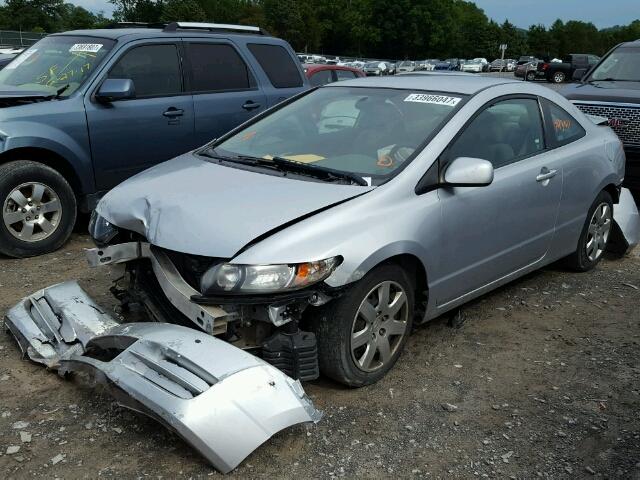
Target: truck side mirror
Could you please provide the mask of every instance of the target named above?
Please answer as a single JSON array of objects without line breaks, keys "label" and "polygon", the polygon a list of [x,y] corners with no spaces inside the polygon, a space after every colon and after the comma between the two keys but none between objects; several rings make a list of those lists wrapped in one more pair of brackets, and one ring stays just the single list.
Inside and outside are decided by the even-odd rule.
[{"label": "truck side mirror", "polygon": [[96,99],[101,102],[108,103],[119,100],[123,100],[135,98],[135,89],[133,81],[130,79],[121,79],[109,78],[104,81],[96,94]]},{"label": "truck side mirror", "polygon": [[577,81],[578,81],[582,80],[586,73],[587,69],[585,68],[579,68],[575,69],[572,75],[572,80]]}]

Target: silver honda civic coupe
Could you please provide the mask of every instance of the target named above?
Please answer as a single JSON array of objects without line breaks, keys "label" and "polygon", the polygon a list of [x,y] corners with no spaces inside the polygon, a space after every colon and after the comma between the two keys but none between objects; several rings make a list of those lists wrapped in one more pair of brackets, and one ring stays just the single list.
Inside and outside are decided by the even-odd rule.
[{"label": "silver honda civic coupe", "polygon": [[[137,309],[157,321],[190,325],[256,355],[297,379],[310,380],[322,373],[349,386],[364,386],[382,378],[398,359],[413,325],[428,321],[510,281],[562,258],[570,269],[587,272],[598,264],[610,240],[623,231],[627,248],[637,242],[637,212],[622,185],[625,159],[620,141],[611,129],[588,117],[553,90],[528,82],[454,74],[424,74],[346,81],[312,90],[281,104],[200,149],[150,169],[124,182],[100,200],[89,227],[98,247],[88,252],[90,265],[124,264],[124,274],[113,290],[127,312]],[[630,220],[621,228],[613,217],[622,202]]]}]

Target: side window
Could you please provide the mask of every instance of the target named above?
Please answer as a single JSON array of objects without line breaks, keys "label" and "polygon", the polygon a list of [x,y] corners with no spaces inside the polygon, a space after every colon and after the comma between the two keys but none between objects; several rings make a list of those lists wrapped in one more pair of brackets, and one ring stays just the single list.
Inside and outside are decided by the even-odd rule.
[{"label": "side window", "polygon": [[131,79],[135,86],[136,97],[167,96],[178,94],[182,92],[182,78],[179,58],[176,45],[170,44],[166,45],[146,45],[133,48],[124,54],[113,67],[109,73],[108,78]]},{"label": "side window", "polygon": [[543,129],[537,100],[531,99],[508,99],[496,103],[485,109],[468,124],[460,135],[449,148],[446,156],[449,161],[459,157],[470,157],[481,158],[492,162],[495,169],[515,162],[525,157],[535,154],[544,149]]},{"label": "side window", "polygon": [[600,58],[596,56],[592,55],[588,55],[588,64],[591,65],[589,66],[594,65],[599,62]]},{"label": "side window", "polygon": [[574,64],[578,65],[585,66],[588,64],[586,55],[575,55],[574,58]]},{"label": "side window", "polygon": [[310,82],[311,86],[319,86],[327,84],[333,82],[331,70],[320,70],[312,75],[310,78]]},{"label": "side window", "polygon": [[285,88],[302,87],[303,81],[299,69],[294,60],[286,49],[279,45],[259,44],[248,44],[249,49],[267,75],[273,86],[277,88]]},{"label": "side window", "polygon": [[356,78],[356,76],[354,72],[346,70],[335,70],[337,77],[337,81],[344,80],[352,79]]},{"label": "side window", "polygon": [[251,75],[246,64],[232,45],[224,44],[187,43],[186,48],[189,59],[191,72],[191,90],[195,92],[206,92],[250,89],[253,82]]},{"label": "side window", "polygon": [[543,104],[545,111],[545,115],[547,123],[547,129],[549,132],[549,137],[554,146],[561,146],[572,142],[584,136],[585,131],[578,121],[563,109],[549,100],[543,99]]}]

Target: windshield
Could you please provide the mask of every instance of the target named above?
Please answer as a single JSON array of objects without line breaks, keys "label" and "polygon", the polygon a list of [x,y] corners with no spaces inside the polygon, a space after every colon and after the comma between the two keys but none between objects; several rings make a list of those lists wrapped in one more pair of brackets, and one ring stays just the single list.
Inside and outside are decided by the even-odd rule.
[{"label": "windshield", "polygon": [[0,90],[16,90],[42,92],[48,94],[55,94],[59,89],[68,86],[60,96],[68,96],[80,87],[105,56],[114,44],[112,40],[90,37],[68,36],[49,36],[38,42],[18,56],[0,72]]},{"label": "windshield", "polygon": [[640,48],[636,47],[620,47],[612,52],[593,72],[588,79],[594,81],[601,80],[640,81]]},{"label": "windshield", "polygon": [[412,155],[430,136],[436,132],[456,110],[463,96],[417,91],[377,88],[345,87],[333,86],[318,89],[247,127],[215,147],[215,154],[228,157],[249,157],[267,159],[278,157],[292,161],[359,175],[372,184],[381,184],[396,173],[404,164],[412,159]]}]

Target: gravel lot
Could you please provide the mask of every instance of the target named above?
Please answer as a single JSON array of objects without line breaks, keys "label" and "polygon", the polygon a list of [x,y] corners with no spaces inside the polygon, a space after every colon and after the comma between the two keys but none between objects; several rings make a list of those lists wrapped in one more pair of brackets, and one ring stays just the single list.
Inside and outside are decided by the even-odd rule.
[{"label": "gravel lot", "polygon": [[[323,379],[304,386],[325,417],[317,426],[298,426],[278,434],[248,458],[229,478],[411,477],[416,478],[640,478],[640,251],[622,259],[605,259],[595,271],[584,274],[570,273],[555,265],[528,276],[467,305],[462,312],[464,322],[460,328],[452,328],[444,317],[416,330],[396,367],[381,383],[353,391]],[[189,446],[151,420],[118,407],[108,395],[82,386],[79,382],[63,380],[41,367],[21,359],[17,345],[9,335],[0,334],[0,478],[84,478],[109,477],[200,478],[218,475]],[[0,258],[0,311],[4,312],[22,296],[54,283],[75,278],[102,305],[112,309],[116,304],[108,292],[111,280],[119,275],[115,268],[88,269],[83,259],[83,249],[92,246],[87,235],[76,234],[60,252],[23,261]]]},{"label": "gravel lot", "polygon": [[[279,434],[249,457],[229,478],[327,478],[333,476],[443,478],[640,478],[640,314],[640,254],[636,252],[624,259],[606,259],[595,271],[584,274],[569,273],[553,265],[469,304],[463,309],[464,324],[458,329],[450,327],[444,317],[416,330],[396,368],[379,384],[351,391],[325,379],[306,385],[306,389],[325,416],[317,426],[298,426]],[[69,478],[122,477],[193,478],[219,475],[183,442],[152,421],[116,406],[108,395],[91,390],[74,381],[60,380],[55,374],[20,358],[19,351],[9,334],[0,336],[0,475],[6,478]],[[106,289],[118,273],[114,268],[89,269],[84,265],[83,248],[91,246],[87,235],[75,235],[63,250],[40,258],[21,260],[0,259],[0,309],[4,311],[23,295],[56,282],[76,278],[106,308],[115,306]]]}]

